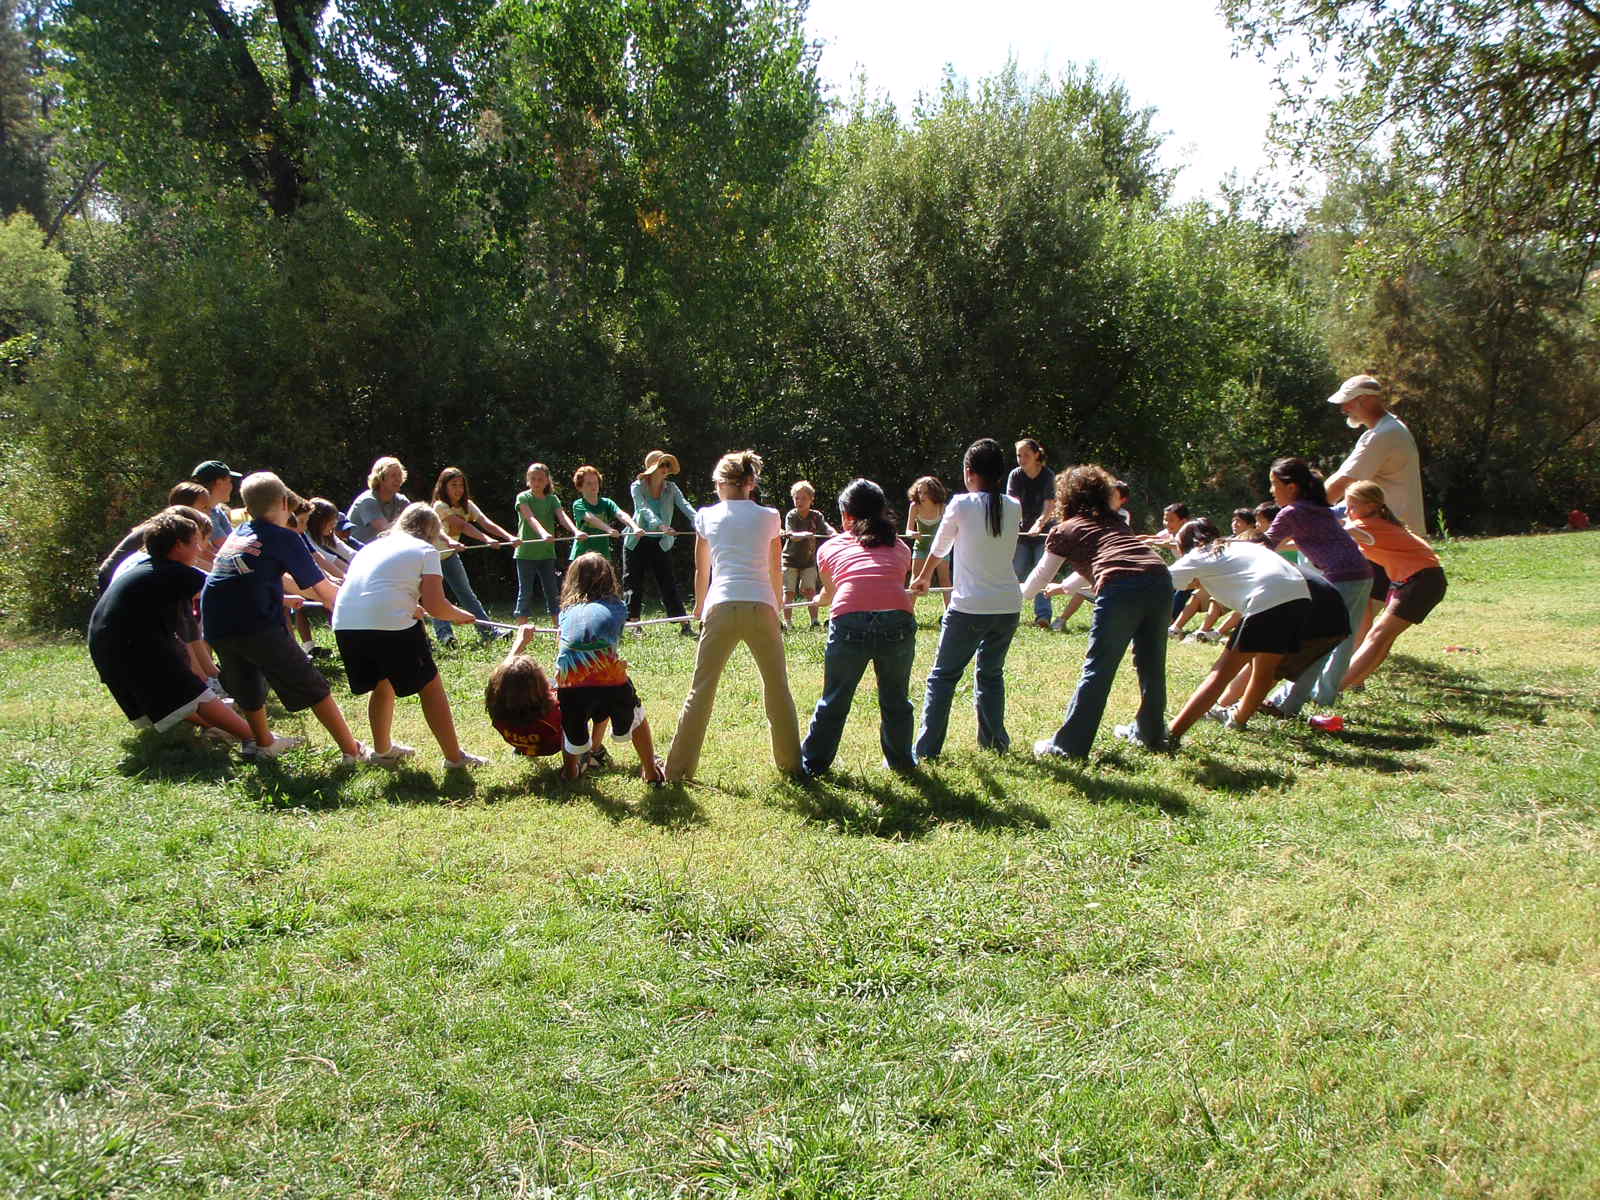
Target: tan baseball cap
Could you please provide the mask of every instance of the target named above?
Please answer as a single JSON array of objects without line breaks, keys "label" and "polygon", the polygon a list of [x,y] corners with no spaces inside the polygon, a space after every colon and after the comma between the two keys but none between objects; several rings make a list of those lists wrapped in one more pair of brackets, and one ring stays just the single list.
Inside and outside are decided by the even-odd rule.
[{"label": "tan baseball cap", "polygon": [[1382,395],[1385,391],[1379,380],[1373,376],[1364,374],[1347,378],[1337,391],[1326,399],[1329,404],[1340,405],[1359,395]]}]

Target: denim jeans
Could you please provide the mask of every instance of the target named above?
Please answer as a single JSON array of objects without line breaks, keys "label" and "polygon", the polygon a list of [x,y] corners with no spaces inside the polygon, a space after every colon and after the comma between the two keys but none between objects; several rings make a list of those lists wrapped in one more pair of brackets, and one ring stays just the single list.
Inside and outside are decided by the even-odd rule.
[{"label": "denim jeans", "polygon": [[1075,758],[1087,757],[1101,721],[1117,669],[1131,643],[1142,698],[1136,720],[1139,735],[1148,747],[1165,745],[1166,654],[1173,588],[1166,568],[1157,572],[1111,579],[1098,589],[1081,676],[1063,723],[1050,740],[1062,753]]},{"label": "denim jeans", "polygon": [[[1044,555],[1044,539],[1038,538],[1021,537],[1017,542],[1013,557],[1013,570],[1019,582],[1024,582]],[[1049,621],[1052,615],[1051,600],[1042,590],[1033,599],[1033,610],[1035,619]]]},{"label": "denim jeans", "polygon": [[903,770],[914,766],[912,745],[915,717],[908,691],[916,644],[916,618],[910,613],[899,610],[848,612],[831,618],[825,652],[823,690],[801,749],[802,765],[807,775],[826,771],[835,759],[856,691],[869,663],[875,670],[880,718],[880,743],[884,759],[892,769]]},{"label": "denim jeans", "polygon": [[1004,663],[1019,622],[1019,614],[968,614],[951,608],[944,613],[934,665],[927,679],[921,725],[915,749],[917,760],[935,758],[943,748],[954,693],[967,665],[976,655],[975,694],[978,746],[1005,752],[1011,742],[1004,725],[1005,705]]},{"label": "denim jeans", "polygon": [[1314,662],[1291,684],[1281,684],[1268,699],[1288,716],[1298,715],[1308,698],[1321,707],[1332,705],[1338,697],[1343,679],[1355,649],[1355,637],[1360,628],[1371,592],[1372,583],[1370,579],[1338,582],[1329,581],[1344,600],[1352,634],[1322,658]]},{"label": "denim jeans", "polygon": [[546,608],[553,621],[559,617],[559,601],[560,579],[556,561],[553,557],[545,559],[515,559],[518,590],[513,614],[516,619],[531,617],[536,585],[542,590]]},{"label": "denim jeans", "polygon": [[[472,613],[483,621],[487,621],[489,616],[474,592],[459,555],[454,554],[441,559],[441,570],[448,594],[456,605]],[[433,623],[436,635],[442,645],[453,641],[455,627],[451,622],[435,619]],[[479,623],[476,628],[484,641],[492,640],[498,632],[488,625]]]}]

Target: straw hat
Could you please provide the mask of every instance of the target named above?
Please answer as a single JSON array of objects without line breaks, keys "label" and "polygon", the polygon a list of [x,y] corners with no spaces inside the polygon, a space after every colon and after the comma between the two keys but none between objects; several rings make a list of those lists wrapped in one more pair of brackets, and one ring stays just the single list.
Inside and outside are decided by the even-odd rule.
[{"label": "straw hat", "polygon": [[644,463],[644,469],[639,473],[638,478],[643,479],[650,475],[661,465],[667,465],[669,475],[674,475],[680,472],[680,465],[675,456],[662,450],[653,450],[647,454]]}]

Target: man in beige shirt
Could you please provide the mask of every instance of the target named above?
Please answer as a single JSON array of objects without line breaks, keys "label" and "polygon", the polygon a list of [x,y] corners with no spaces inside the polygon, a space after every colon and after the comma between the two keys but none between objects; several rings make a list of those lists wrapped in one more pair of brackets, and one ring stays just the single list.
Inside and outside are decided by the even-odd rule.
[{"label": "man in beige shirt", "polygon": [[1346,380],[1327,402],[1338,406],[1352,428],[1365,428],[1355,447],[1336,472],[1325,481],[1329,503],[1339,503],[1349,485],[1364,478],[1381,486],[1388,506],[1409,527],[1420,536],[1427,536],[1418,450],[1410,430],[1390,412],[1381,381],[1370,375],[1358,375]]}]

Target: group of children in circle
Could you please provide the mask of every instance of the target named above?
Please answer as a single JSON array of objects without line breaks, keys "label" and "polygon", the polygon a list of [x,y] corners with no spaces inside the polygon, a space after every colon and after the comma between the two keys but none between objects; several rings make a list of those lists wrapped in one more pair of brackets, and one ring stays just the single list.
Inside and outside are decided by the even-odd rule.
[{"label": "group of children in circle", "polygon": [[[1152,750],[1176,751],[1189,728],[1206,716],[1238,730],[1259,711],[1292,718],[1309,702],[1326,708],[1379,667],[1399,633],[1426,617],[1446,591],[1434,550],[1393,515],[1375,483],[1351,483],[1337,513],[1305,459],[1279,458],[1268,472],[1273,504],[1234,511],[1231,535],[1171,504],[1156,535],[1134,533],[1126,506],[1128,487],[1094,464],[1048,473],[1040,444],[1025,438],[1010,472],[1001,445],[985,437],[966,449],[962,491],[952,495],[931,475],[911,485],[903,527],[879,484],[857,478],[838,496],[838,529],[816,508],[810,484],[796,483],[786,517],[756,501],[763,460],[751,450],[723,455],[712,474],[717,503],[695,510],[673,480],[678,460],[653,450],[631,488],[632,514],[601,495],[601,472],[580,466],[570,516],[556,496],[548,466],[530,464],[513,534],[485,516],[458,468],[441,471],[432,502],[408,502],[399,460],[379,458],[345,516],[327,499],[302,500],[269,471],[242,478],[240,524],[228,508],[238,474],[213,459],[171,491],[168,507],[134,528],[103,564],[88,644],[99,675],[132,722],[164,730],[187,720],[253,758],[274,758],[302,740],[272,733],[265,712],[269,687],[290,712],[309,708],[338,744],[345,762],[397,766],[416,752],[391,736],[396,700],[415,694],[449,768],[473,768],[485,760],[462,749],[421,616],[430,616],[445,643],[457,625],[475,624],[486,640],[511,635],[480,604],[459,555],[469,541],[513,546],[519,622],[541,598],[558,635],[552,677],[528,650],[538,629],[525,623],[485,685],[485,710],[498,733],[520,755],[560,754],[565,779],[610,762],[603,737],[633,741],[646,782],[658,786],[695,777],[723,669],[738,644],[748,647],[761,678],[774,765],[783,772],[814,777],[833,765],[859,683],[870,665],[876,677],[883,766],[905,772],[942,754],[956,686],[973,663],[977,745],[1007,751],[1005,660],[1030,600],[1036,625],[1051,627],[1051,601],[1094,605],[1082,672],[1060,728],[1033,744],[1039,757],[1084,760],[1096,738],[1117,669],[1131,646],[1141,699],[1133,722],[1115,727],[1117,737]],[[657,757],[652,731],[620,650],[625,627],[639,618],[647,575],[682,633],[699,623],[694,672],[668,755]],[[803,739],[789,686],[783,640],[790,607],[829,610],[822,693]],[[1199,640],[1226,640],[1219,659],[1169,724],[1166,717],[1166,646],[1209,601]],[[367,696],[371,743],[356,740],[319,669],[303,606],[325,606],[352,693]],[[946,599],[919,720],[909,697],[916,642],[915,600],[938,586]],[[668,557],[676,511],[690,518],[695,549],[693,611],[686,613]],[[614,538],[624,540],[621,576],[609,557]],[[558,543],[571,543],[564,579],[557,568]]]}]

